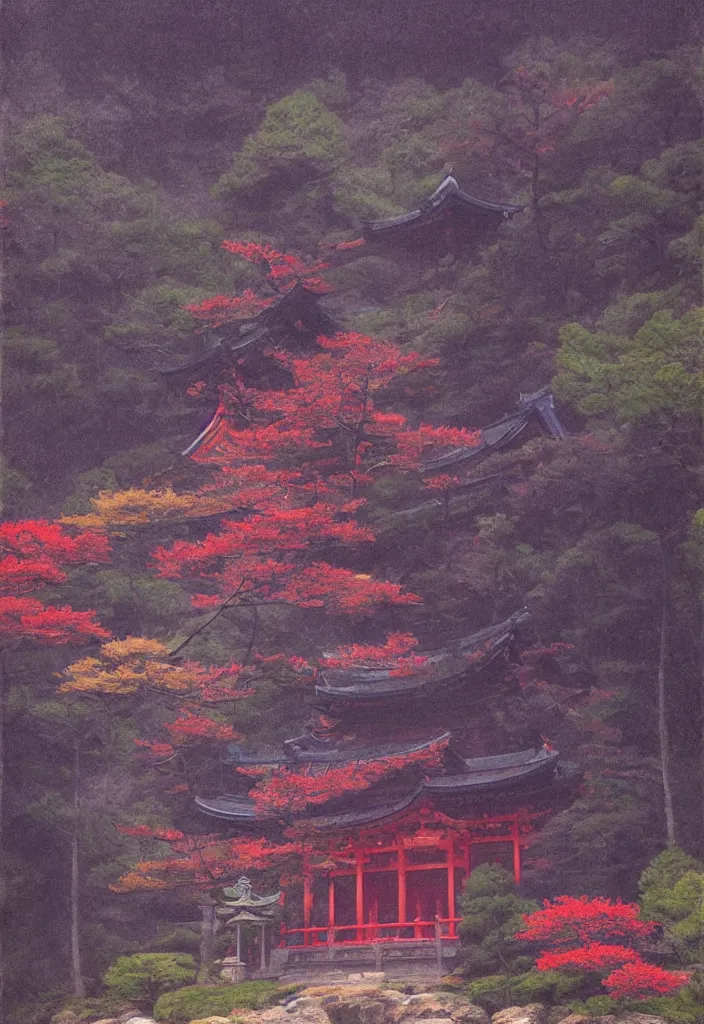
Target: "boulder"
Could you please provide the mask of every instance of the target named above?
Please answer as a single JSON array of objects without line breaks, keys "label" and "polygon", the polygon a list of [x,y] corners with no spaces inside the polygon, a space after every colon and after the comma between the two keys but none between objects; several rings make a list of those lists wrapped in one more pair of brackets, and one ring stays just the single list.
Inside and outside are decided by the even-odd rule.
[{"label": "boulder", "polygon": [[321,1006],[320,999],[300,998],[289,1003],[285,1006],[276,1006],[263,1011],[247,1011],[241,1012],[234,1010],[232,1018],[252,1020],[253,1024],[330,1024],[330,1019]]},{"label": "boulder", "polygon": [[390,1005],[380,993],[372,995],[354,995],[347,997],[343,994],[339,1000],[326,1006],[325,1010],[332,1024],[388,1024],[390,1017]]},{"label": "boulder", "polygon": [[533,1003],[522,1007],[514,1006],[495,1013],[491,1018],[492,1024],[546,1024],[547,1016],[547,1009],[541,1004]]},{"label": "boulder", "polygon": [[447,1018],[452,1017],[454,1013],[466,1008],[469,1004],[453,993],[427,992],[406,996],[394,1015],[394,1021],[427,1020],[437,1018]]},{"label": "boulder", "polygon": [[[649,1014],[645,1014],[633,1011],[629,1011],[619,1014],[616,1018],[617,1024],[665,1024],[663,1018]],[[598,1020],[606,1022],[608,1018],[604,1017]]]},{"label": "boulder", "polygon": [[190,1022],[190,1024],[232,1024],[231,1018],[216,1015],[212,1015],[205,1018],[201,1018]]},{"label": "boulder", "polygon": [[557,1005],[549,1009],[547,1017],[547,1024],[560,1024],[568,1018],[575,1016],[567,1006]]},{"label": "boulder", "polygon": [[482,1007],[469,1003],[464,1003],[452,1011],[451,1018],[454,1024],[489,1024],[489,1017],[486,1011]]},{"label": "boulder", "polygon": [[78,1015],[73,1010],[62,1010],[55,1014],[51,1018],[51,1024],[80,1024]]}]

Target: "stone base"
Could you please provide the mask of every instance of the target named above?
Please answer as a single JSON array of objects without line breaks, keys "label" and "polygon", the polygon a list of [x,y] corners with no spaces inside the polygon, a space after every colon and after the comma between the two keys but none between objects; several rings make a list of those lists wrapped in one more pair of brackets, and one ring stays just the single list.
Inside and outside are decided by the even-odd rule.
[{"label": "stone base", "polygon": [[270,969],[275,973],[288,979],[293,975],[307,978],[312,975],[333,976],[343,973],[345,977],[350,973],[386,972],[388,976],[405,976],[408,972],[442,976],[451,971],[460,942],[443,942],[440,962],[438,958],[438,948],[434,940],[407,940],[399,943],[377,943],[322,946],[303,948],[278,948],[272,951]]},{"label": "stone base", "polygon": [[227,957],[220,961],[221,968],[219,973],[221,978],[233,984],[241,982],[245,980],[246,970],[246,965],[235,957]]}]

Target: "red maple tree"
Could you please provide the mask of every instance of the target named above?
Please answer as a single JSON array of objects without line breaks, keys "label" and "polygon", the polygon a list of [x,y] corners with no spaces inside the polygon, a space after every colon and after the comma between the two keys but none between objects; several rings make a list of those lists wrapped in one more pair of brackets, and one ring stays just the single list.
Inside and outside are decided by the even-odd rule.
[{"label": "red maple tree", "polygon": [[[406,606],[421,601],[396,582],[380,580],[350,566],[351,550],[374,541],[373,530],[358,517],[365,505],[364,489],[380,473],[405,473],[418,469],[427,451],[478,443],[478,434],[465,429],[411,425],[404,416],[387,408],[389,390],[399,381],[406,386],[436,361],[355,332],[317,338],[317,349],[305,356],[278,348],[268,354],[280,365],[285,386],[259,389],[235,372],[220,388],[220,406],[193,453],[194,461],[211,466],[215,475],[190,505],[195,510],[212,498],[235,513],[200,540],[179,540],[154,550],[151,563],[161,577],[182,581],[191,593],[192,606],[208,616],[171,654],[181,652],[195,635],[225,612],[241,612],[248,621],[258,608],[277,606],[319,610],[329,615],[368,616],[382,604]],[[256,651],[253,634],[247,652],[225,680],[214,687],[205,668],[190,663],[190,690],[162,653],[151,667],[147,649],[122,651],[123,662],[111,662],[109,650],[94,663],[80,662],[69,671],[65,687],[119,694],[155,684],[170,699],[172,710],[164,724],[164,735],[139,741],[139,748],[152,762],[166,762],[179,773],[171,793],[189,791],[198,775],[188,770],[188,757],[213,754],[212,743],[238,738],[227,714],[233,687],[241,696],[269,672],[292,686],[308,686],[317,674],[317,665],[288,654]],[[317,771],[257,770],[251,795],[257,815],[287,821],[305,809],[371,785],[392,773],[437,760],[437,749]],[[300,282],[311,291],[323,291],[322,266],[256,243],[225,242],[225,249],[263,267],[267,284],[281,295]],[[179,838],[177,876],[201,885],[227,876],[237,854],[245,859],[260,847],[234,844],[224,856],[221,838]],[[420,664],[413,635],[392,633],[385,644],[345,646],[326,660],[329,667],[357,662],[389,665],[400,674]],[[239,298],[217,297],[191,309],[198,321],[211,323],[250,314],[270,301],[250,292]],[[168,857],[161,875],[151,862],[141,862],[123,883],[128,888],[169,883]],[[154,492],[154,521],[164,522],[165,510],[173,506],[182,518],[190,503]],[[134,501],[112,500],[105,529],[119,529],[120,507],[134,518]],[[149,493],[139,492],[139,520],[150,522]]]},{"label": "red maple tree", "polygon": [[602,978],[602,983],[612,997],[639,999],[675,991],[690,980],[686,972],[666,970],[645,961],[634,945],[652,935],[657,923],[640,919],[640,907],[636,904],[597,898],[560,896],[553,901],[545,901],[543,908],[523,917],[525,928],[516,934],[517,939],[546,943],[553,948],[540,953],[535,966],[540,971],[556,970],[561,971],[598,972]]},{"label": "red maple tree", "polygon": [[0,523],[0,648],[6,649],[29,643],[37,643],[50,645],[106,639],[110,634],[98,624],[94,611],[77,611],[67,606],[48,605],[35,593],[46,587],[60,584],[67,579],[66,566],[104,562],[109,558],[109,546],[106,536],[94,533],[71,533],[57,524],[42,520]]}]

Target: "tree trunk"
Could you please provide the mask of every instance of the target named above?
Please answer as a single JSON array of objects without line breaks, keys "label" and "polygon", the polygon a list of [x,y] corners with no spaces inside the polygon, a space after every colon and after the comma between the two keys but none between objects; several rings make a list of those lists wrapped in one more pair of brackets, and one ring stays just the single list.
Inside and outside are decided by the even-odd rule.
[{"label": "tree trunk", "polygon": [[670,747],[666,705],[667,688],[666,684],[667,676],[668,644],[670,601],[670,568],[668,554],[661,548],[663,573],[662,586],[661,619],[657,683],[657,708],[661,769],[663,790],[667,846],[676,846],[676,836],[671,779]]},{"label": "tree trunk", "polygon": [[74,742],[74,775],[73,826],[71,840],[71,889],[70,893],[71,915],[71,964],[74,996],[85,999],[86,992],[82,972],[80,944],[80,881],[79,864],[80,842],[80,744],[77,738]]},{"label": "tree trunk", "polygon": [[200,964],[197,981],[200,984],[205,984],[209,978],[213,963],[216,916],[214,904],[202,904],[201,908],[202,916],[200,954]]}]

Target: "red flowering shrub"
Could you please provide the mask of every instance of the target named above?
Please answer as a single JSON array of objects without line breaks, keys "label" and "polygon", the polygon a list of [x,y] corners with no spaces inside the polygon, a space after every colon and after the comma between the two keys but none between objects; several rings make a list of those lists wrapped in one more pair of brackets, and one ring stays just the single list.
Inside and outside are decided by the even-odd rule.
[{"label": "red flowering shrub", "polygon": [[598,898],[559,896],[552,902],[546,900],[542,909],[523,917],[525,929],[516,934],[515,938],[548,943],[552,948],[541,953],[536,962],[538,971],[561,971],[602,972],[613,969],[601,982],[613,998],[643,999],[653,995],[670,994],[689,982],[689,975],[684,972],[671,971],[646,963],[632,945],[607,941],[613,938],[634,942],[649,937],[656,923],[639,920],[640,909],[637,904]]},{"label": "red flowering shrub", "polygon": [[655,965],[645,963],[639,959],[615,970],[604,980],[603,984],[613,998],[643,998],[650,996],[670,994],[688,983],[690,976],[687,972],[669,971]]}]

